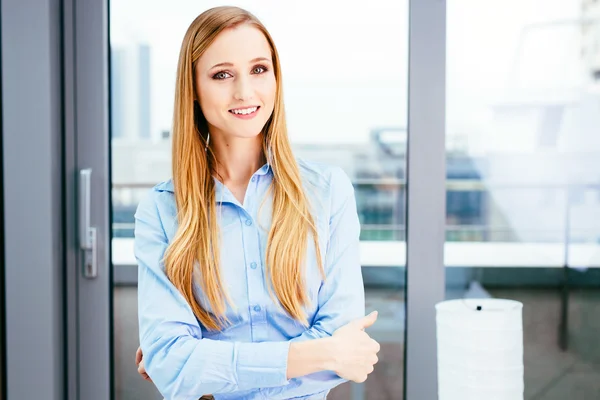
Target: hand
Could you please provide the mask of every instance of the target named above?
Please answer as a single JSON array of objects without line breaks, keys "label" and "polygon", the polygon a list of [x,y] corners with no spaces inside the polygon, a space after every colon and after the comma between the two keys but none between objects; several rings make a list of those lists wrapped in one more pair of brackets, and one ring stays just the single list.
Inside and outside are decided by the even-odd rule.
[{"label": "hand", "polygon": [[374,371],[374,364],[378,363],[378,358],[376,354],[380,351],[380,345],[367,334],[364,330],[374,324],[377,318],[377,312],[375,311],[368,315],[350,322],[335,331],[332,336],[332,348],[334,359],[332,370],[338,374],[342,378],[359,383],[364,382],[369,374]]},{"label": "hand", "polygon": [[150,382],[152,382],[152,380],[146,372],[144,365],[143,356],[143,354],[140,346],[137,350],[136,353],[136,364],[138,369],[138,373],[146,380]]}]

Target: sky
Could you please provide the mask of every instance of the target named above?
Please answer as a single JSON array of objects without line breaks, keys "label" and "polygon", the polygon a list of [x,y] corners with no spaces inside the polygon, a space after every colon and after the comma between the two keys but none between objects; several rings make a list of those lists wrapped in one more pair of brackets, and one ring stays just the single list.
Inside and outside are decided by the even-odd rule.
[{"label": "sky", "polygon": [[[408,0],[372,0],[365,2],[310,0],[295,2],[276,0],[243,0],[233,3],[254,13],[264,24],[273,36],[281,57],[286,111],[292,141],[306,143],[352,143],[368,141],[370,129],[381,127],[405,127],[407,110],[408,48]],[[581,0],[447,0],[447,117],[449,134],[481,135],[491,118],[489,105],[514,88],[525,86],[542,88],[558,84],[567,87],[580,85],[582,74],[578,62],[578,28],[574,26],[529,29],[527,36],[522,35],[524,27],[534,24],[579,17]],[[182,38],[191,21],[203,11],[214,6],[230,4],[222,1],[174,0],[168,2],[155,0],[110,0],[110,39],[113,46],[143,42],[151,46],[152,135],[171,128],[176,65]]]}]

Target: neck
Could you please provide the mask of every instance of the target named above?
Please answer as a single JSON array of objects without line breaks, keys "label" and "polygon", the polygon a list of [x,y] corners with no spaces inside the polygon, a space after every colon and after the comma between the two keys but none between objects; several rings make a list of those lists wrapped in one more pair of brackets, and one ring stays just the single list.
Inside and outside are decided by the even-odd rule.
[{"label": "neck", "polygon": [[216,158],[216,163],[213,169],[221,183],[246,184],[250,178],[266,161],[263,150],[262,141],[264,137],[260,134],[252,138],[228,138],[221,135],[211,135],[210,146]]}]

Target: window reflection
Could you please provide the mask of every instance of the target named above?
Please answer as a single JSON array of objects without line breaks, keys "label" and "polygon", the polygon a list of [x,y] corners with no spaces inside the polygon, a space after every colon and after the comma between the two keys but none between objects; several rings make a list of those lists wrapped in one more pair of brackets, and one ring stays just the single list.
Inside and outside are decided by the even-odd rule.
[{"label": "window reflection", "polygon": [[577,387],[577,398],[597,398],[600,372],[597,348],[600,326],[585,322],[598,307],[600,296],[600,218],[600,136],[597,128],[600,124],[600,46],[600,3],[588,0],[548,1],[533,0],[487,1],[459,0],[447,3],[447,156],[448,160],[446,270],[447,297],[490,297],[514,299],[523,302],[525,383],[525,399],[566,398],[573,387]]}]

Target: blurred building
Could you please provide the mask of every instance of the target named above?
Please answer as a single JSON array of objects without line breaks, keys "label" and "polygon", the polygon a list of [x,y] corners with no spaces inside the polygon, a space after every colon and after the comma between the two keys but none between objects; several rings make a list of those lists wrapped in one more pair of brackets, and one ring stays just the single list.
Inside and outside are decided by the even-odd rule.
[{"label": "blurred building", "polygon": [[582,56],[585,60],[589,70],[590,76],[596,81],[600,81],[600,2],[593,0],[582,0],[582,16],[583,22],[581,30],[582,36]]},{"label": "blurred building", "polygon": [[111,46],[111,91],[110,95],[111,109],[111,138],[133,141],[151,138],[151,114],[150,61],[151,53],[150,46],[143,44],[122,46]]},{"label": "blurred building", "polygon": [[[451,241],[493,241],[560,242],[565,239],[566,219],[555,217],[569,212],[569,240],[600,242],[596,221],[600,220],[600,162],[595,153],[554,151],[526,153],[499,152],[475,158],[458,150],[447,154],[447,239]],[[403,129],[374,129],[369,142],[364,144],[308,145],[294,145],[297,156],[342,167],[354,182],[360,219],[363,226],[363,240],[404,240],[406,203],[405,166],[406,154],[405,133]],[[171,177],[171,140],[130,142],[117,140],[113,142],[113,221],[122,227],[115,230],[115,236],[131,237],[134,208],[148,188]]]}]

